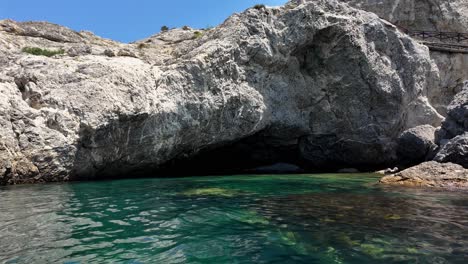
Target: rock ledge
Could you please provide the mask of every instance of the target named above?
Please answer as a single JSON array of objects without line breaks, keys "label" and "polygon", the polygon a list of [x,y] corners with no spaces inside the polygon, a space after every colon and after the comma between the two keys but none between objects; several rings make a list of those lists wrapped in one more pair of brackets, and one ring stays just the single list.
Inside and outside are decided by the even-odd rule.
[{"label": "rock ledge", "polygon": [[468,188],[468,170],[459,165],[451,163],[440,163],[433,161],[426,162],[419,165],[388,176],[383,177],[380,181],[382,184],[397,185],[408,187],[426,187],[449,188]]}]

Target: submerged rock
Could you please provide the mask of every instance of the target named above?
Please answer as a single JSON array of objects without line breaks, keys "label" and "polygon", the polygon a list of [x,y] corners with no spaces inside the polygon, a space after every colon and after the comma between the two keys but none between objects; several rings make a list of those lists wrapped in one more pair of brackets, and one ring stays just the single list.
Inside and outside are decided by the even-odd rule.
[{"label": "submerged rock", "polygon": [[[102,39],[87,32],[78,33],[47,23],[29,24],[2,20],[0,30],[0,163],[0,183],[8,183],[93,179],[126,175],[154,175],[163,167],[169,170],[176,168],[179,160],[192,159],[200,154],[227,147],[211,161],[218,162],[234,147],[250,160],[237,166],[252,168],[280,162],[295,163],[306,169],[336,170],[349,167],[361,170],[390,166],[397,161],[398,136],[407,129],[424,124],[439,126],[442,118],[425,95],[437,88],[437,68],[430,58],[428,49],[373,14],[355,9],[335,0],[320,0],[277,8],[250,9],[232,16],[216,28],[196,34],[190,30],[177,30],[161,33],[141,42],[126,44]],[[21,52],[26,47],[67,50],[85,42],[87,50],[47,57]],[[253,144],[245,145],[249,138],[255,139]]]},{"label": "submerged rock", "polygon": [[459,165],[451,163],[439,163],[434,161],[430,161],[394,174],[392,175],[383,177],[380,181],[383,184],[412,187],[431,187],[454,188],[468,188],[468,170]]}]

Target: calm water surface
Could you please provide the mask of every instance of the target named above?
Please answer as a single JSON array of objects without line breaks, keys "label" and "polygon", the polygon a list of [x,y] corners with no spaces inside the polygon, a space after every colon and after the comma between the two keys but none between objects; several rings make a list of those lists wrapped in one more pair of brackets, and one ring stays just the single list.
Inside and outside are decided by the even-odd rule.
[{"label": "calm water surface", "polygon": [[0,188],[0,263],[229,263],[464,263],[468,263],[468,192],[438,192],[385,188],[373,185],[378,179],[373,175],[350,175],[298,175],[203,177],[168,179],[145,179],[81,183],[4,187]]}]

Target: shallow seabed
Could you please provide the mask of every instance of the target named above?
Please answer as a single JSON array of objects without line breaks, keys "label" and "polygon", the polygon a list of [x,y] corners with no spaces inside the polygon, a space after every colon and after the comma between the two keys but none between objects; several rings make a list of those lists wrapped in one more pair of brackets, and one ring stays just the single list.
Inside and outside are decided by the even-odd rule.
[{"label": "shallow seabed", "polygon": [[378,179],[375,175],[363,174],[336,175],[283,175],[203,177],[165,179],[144,179],[79,183],[0,187],[0,263],[242,263],[468,263],[468,193],[397,189],[375,185]]}]

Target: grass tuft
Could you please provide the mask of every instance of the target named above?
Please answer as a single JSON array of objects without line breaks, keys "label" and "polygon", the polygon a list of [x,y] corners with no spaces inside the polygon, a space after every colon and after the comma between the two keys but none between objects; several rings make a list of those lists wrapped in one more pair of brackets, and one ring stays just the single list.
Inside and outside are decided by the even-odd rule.
[{"label": "grass tuft", "polygon": [[195,38],[199,38],[203,36],[203,33],[199,31],[195,31],[194,34]]},{"label": "grass tuft", "polygon": [[51,56],[63,54],[66,52],[62,49],[56,50],[51,50],[38,48],[36,47],[26,47],[21,50],[24,52],[30,54],[40,56],[42,56],[53,57]]}]

